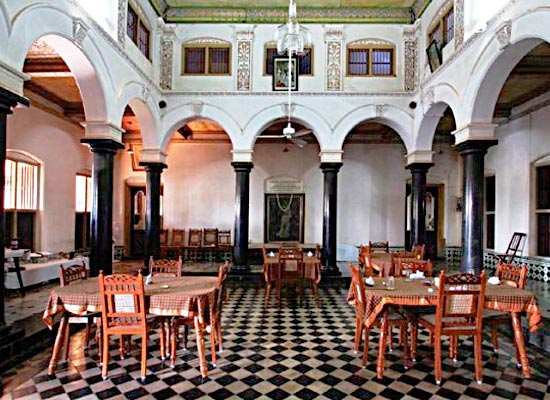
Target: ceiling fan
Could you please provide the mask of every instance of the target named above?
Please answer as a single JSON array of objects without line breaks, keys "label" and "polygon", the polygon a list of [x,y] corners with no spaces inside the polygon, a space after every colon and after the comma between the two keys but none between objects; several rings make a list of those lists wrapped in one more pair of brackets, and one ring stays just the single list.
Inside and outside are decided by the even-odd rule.
[{"label": "ceiling fan", "polygon": [[306,128],[296,131],[289,121],[284,129],[283,128],[282,134],[278,135],[260,135],[260,138],[265,139],[277,139],[284,138],[290,141],[294,144],[301,148],[302,148],[308,143],[305,139],[300,139],[300,137],[310,134],[312,131]]}]

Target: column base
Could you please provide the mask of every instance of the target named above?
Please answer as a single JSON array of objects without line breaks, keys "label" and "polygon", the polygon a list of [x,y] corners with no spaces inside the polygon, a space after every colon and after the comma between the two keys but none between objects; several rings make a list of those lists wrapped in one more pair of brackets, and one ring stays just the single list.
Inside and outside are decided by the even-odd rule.
[{"label": "column base", "polygon": [[237,265],[238,264],[234,264],[230,267],[230,271],[228,271],[232,274],[246,274],[250,272],[251,270],[249,265],[245,264]]},{"label": "column base", "polygon": [[326,266],[328,267],[323,267],[321,273],[322,276],[342,276],[342,274],[338,267],[336,266]]}]

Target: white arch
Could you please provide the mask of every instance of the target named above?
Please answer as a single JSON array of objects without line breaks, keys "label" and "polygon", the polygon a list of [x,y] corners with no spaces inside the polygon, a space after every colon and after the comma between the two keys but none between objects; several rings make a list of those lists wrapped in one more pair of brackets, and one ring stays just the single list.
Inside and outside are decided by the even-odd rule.
[{"label": "white arch", "polygon": [[470,122],[484,122],[491,121],[498,96],[511,71],[526,54],[543,41],[550,43],[550,32],[547,28],[547,22],[550,18],[550,8],[539,8],[522,15],[512,22],[510,44],[502,51],[495,35],[477,59],[484,61],[476,66],[470,75],[469,83],[465,91],[464,102],[467,108],[466,113]]},{"label": "white arch", "polygon": [[233,147],[235,147],[235,142],[242,134],[242,129],[234,118],[225,111],[216,106],[210,104],[198,102],[183,104],[172,109],[163,116],[161,136],[159,136],[160,150],[165,151],[174,132],[188,121],[197,118],[202,118],[212,120],[221,126],[225,131],[229,137]]},{"label": "white arch", "polygon": [[133,81],[127,84],[123,89],[122,93],[119,97],[117,107],[117,116],[115,122],[120,123],[123,117],[124,111],[127,105],[130,105],[139,122],[143,144],[144,148],[159,148],[160,144],[158,139],[158,135],[160,124],[159,116],[157,110],[157,103],[153,96],[144,84]]},{"label": "white arch", "polygon": [[393,105],[387,104],[369,104],[357,108],[345,115],[334,127],[336,148],[341,149],[348,134],[354,127],[363,122],[368,121],[379,122],[390,127],[395,130],[405,145],[408,152],[413,148],[413,117],[405,111]]},{"label": "white arch", "polygon": [[43,4],[34,4],[19,10],[13,18],[12,23],[13,27],[7,45],[7,55],[17,69],[21,71],[28,50],[37,39],[44,38],[60,55],[74,74],[80,90],[87,121],[113,121],[111,113],[115,108],[115,95],[109,97],[108,93],[114,93],[109,71],[106,67],[102,54],[95,43],[99,37],[91,26],[87,31],[86,36],[80,46],[73,40],[73,16],[69,15],[65,9]]},{"label": "white arch", "polygon": [[[246,124],[244,130],[244,137],[243,148],[252,150],[257,138],[265,128],[275,121],[289,117],[284,109],[279,103],[265,108],[254,115],[251,118]],[[293,103],[292,120],[297,121],[312,130],[313,135],[315,136],[320,146],[321,150],[327,145],[326,141],[330,138],[332,131],[326,120],[319,114],[311,109],[300,104]]]}]

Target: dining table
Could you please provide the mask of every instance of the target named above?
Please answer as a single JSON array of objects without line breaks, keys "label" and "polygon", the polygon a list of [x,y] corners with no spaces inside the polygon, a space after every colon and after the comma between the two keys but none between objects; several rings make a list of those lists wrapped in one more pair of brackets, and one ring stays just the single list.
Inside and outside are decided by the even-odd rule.
[{"label": "dining table", "polygon": [[[365,321],[366,326],[372,327],[379,318],[381,320],[377,364],[377,375],[379,379],[383,378],[385,355],[387,341],[385,333],[387,329],[387,315],[389,311],[389,306],[400,306],[410,308],[437,305],[437,289],[429,279],[410,280],[403,278],[395,278],[394,290],[387,290],[384,278],[374,278],[374,286],[365,286],[365,300],[366,304]],[[525,341],[521,325],[520,313],[528,313],[528,327],[531,332],[536,331],[541,321],[541,314],[536,297],[532,292],[502,284],[498,285],[487,284],[485,294],[485,308],[509,313],[511,316],[514,338],[520,357],[518,361],[521,365],[523,374],[526,379],[531,377],[529,362],[526,352]],[[353,291],[350,287],[348,294],[348,302],[353,302]],[[407,347],[404,353],[407,357]]]},{"label": "dining table", "polygon": [[[188,276],[184,277],[155,276],[152,283],[145,285],[145,297],[148,313],[164,317],[190,317],[194,318],[196,330],[196,337],[201,374],[203,378],[207,377],[208,365],[206,359],[204,340],[204,332],[213,320],[213,309],[216,299],[217,277]],[[54,326],[54,319],[55,315],[62,315],[48,369],[48,374],[54,376],[57,365],[69,317],[75,315],[80,316],[101,311],[101,303],[98,282],[98,278],[89,278],[70,285],[57,287],[51,290],[43,316],[43,322],[52,330]]]}]

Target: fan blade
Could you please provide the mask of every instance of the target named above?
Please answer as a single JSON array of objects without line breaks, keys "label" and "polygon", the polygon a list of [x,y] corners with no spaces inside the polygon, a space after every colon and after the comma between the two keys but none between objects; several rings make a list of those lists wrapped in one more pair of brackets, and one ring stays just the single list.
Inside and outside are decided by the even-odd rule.
[{"label": "fan blade", "polygon": [[261,135],[257,137],[259,138],[257,139],[278,139],[285,138],[285,136],[283,135]]},{"label": "fan blade", "polygon": [[304,136],[313,132],[312,131],[311,129],[301,129],[291,136],[296,137]]},{"label": "fan blade", "polygon": [[308,142],[302,139],[292,138],[289,140],[294,144],[301,148],[303,148]]}]

